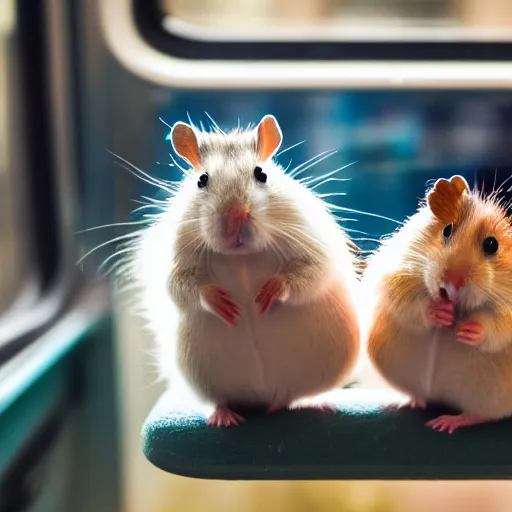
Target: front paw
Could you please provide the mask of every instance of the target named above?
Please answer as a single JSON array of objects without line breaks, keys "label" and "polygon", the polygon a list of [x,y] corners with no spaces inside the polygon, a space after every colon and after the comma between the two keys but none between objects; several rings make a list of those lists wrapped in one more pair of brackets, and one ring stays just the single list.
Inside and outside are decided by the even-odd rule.
[{"label": "front paw", "polygon": [[255,301],[258,306],[260,315],[267,312],[275,301],[284,298],[286,289],[285,281],[282,276],[273,276],[266,281],[262,287],[255,300]]},{"label": "front paw", "polygon": [[200,292],[200,298],[202,306],[207,310],[217,315],[229,325],[234,326],[240,314],[240,310],[238,306],[227,292],[218,286],[210,285],[201,287]]},{"label": "front paw", "polygon": [[433,326],[440,327],[448,327],[453,325],[455,319],[454,310],[454,306],[452,302],[440,298],[430,304],[428,311],[428,319],[429,323]]},{"label": "front paw", "polygon": [[457,329],[456,338],[458,342],[466,343],[471,345],[475,345],[479,343],[483,340],[483,336],[484,330],[482,324],[476,321],[469,320],[459,324]]}]

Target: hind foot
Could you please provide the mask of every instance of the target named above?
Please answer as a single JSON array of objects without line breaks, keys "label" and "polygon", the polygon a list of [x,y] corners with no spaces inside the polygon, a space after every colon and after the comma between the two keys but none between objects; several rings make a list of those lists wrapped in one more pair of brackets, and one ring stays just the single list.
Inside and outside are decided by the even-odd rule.
[{"label": "hind foot", "polygon": [[297,409],[316,410],[322,412],[326,412],[333,413],[337,411],[336,406],[332,403],[327,401],[321,400],[309,399],[305,399],[291,405],[290,410]]},{"label": "hind foot", "polygon": [[384,411],[396,411],[404,409],[425,409],[427,406],[425,399],[416,398],[412,398],[404,403],[396,403],[390,404],[384,407]]},{"label": "hind foot", "polygon": [[208,425],[211,426],[221,427],[238,426],[246,420],[240,415],[232,411],[226,406],[218,406],[215,411],[208,420]]},{"label": "hind foot", "polygon": [[464,413],[457,415],[444,415],[434,419],[426,423],[426,426],[431,428],[440,432],[444,432],[447,431],[450,435],[457,429],[461,427],[466,427],[486,423],[492,421],[469,413]]},{"label": "hind foot", "polygon": [[297,407],[295,408],[302,409],[315,410],[323,412],[336,413],[337,409],[334,404],[326,402],[322,403],[312,404],[304,404]]}]

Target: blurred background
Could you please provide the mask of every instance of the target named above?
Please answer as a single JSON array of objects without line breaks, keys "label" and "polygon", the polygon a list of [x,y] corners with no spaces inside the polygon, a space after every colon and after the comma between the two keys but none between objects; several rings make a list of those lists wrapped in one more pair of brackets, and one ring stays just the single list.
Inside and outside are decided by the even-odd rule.
[{"label": "blurred background", "polygon": [[435,31],[441,28],[469,30],[489,28],[493,31],[510,28],[512,14],[510,3],[502,0],[493,0],[486,2],[475,0],[387,0],[380,2],[373,0],[301,0],[296,3],[281,2],[277,4],[269,0],[256,1],[240,3],[233,0],[200,0],[189,2],[182,0],[160,0],[159,3],[165,15],[178,19],[177,21],[209,28],[213,27],[229,31],[239,26],[248,31],[260,28],[286,28],[298,26],[309,31],[319,28],[335,27],[338,37],[343,30],[355,30],[365,27],[371,30],[385,28],[395,31],[425,28],[435,37]]},{"label": "blurred background", "polygon": [[[376,512],[471,511],[509,512],[512,486],[505,482],[438,483],[434,482],[236,482],[196,481],[166,474],[147,463],[139,447],[142,423],[164,387],[156,381],[151,341],[142,324],[116,296],[105,274],[123,255],[116,255],[117,238],[133,232],[141,197],[162,198],[158,190],[131,174],[110,151],[153,176],[170,180],[181,177],[171,161],[168,125],[189,117],[196,123],[209,121],[206,112],[224,129],[256,122],[266,113],[275,114],[284,132],[284,147],[307,141],[279,157],[283,166],[294,166],[322,152],[337,148],[337,153],[307,171],[313,176],[353,163],[338,175],[351,181],[327,183],[323,192],[336,194],[329,201],[363,213],[350,214],[346,226],[365,249],[375,248],[375,239],[394,230],[398,221],[413,213],[429,179],[461,173],[470,180],[509,168],[512,162],[512,72],[505,68],[512,55],[512,2],[506,0],[100,0],[0,0],[0,431],[0,511],[103,512],[225,511],[250,512],[259,510]],[[356,87],[336,78],[345,63],[363,63],[366,70],[411,62],[468,64],[473,71],[471,84],[458,76],[457,86],[441,78],[412,86],[362,76]],[[256,63],[260,72],[254,84],[235,85],[221,78],[232,73],[234,61],[240,75]],[[283,66],[293,76],[310,69],[307,85],[274,80]],[[314,63],[324,62],[324,75],[316,84]],[[367,216],[366,211],[389,219]]]}]

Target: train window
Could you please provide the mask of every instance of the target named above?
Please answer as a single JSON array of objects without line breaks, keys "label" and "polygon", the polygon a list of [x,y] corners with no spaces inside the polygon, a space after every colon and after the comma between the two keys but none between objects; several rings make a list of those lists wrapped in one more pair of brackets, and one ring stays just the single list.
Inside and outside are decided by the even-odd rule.
[{"label": "train window", "polygon": [[256,1],[241,2],[220,0],[133,0],[134,21],[140,33],[153,48],[176,57],[191,59],[215,60],[372,61],[455,61],[464,62],[509,60],[511,45],[512,7],[504,0],[493,0],[485,3],[472,0],[394,0],[378,1],[302,0],[298,2],[287,0],[282,2]]},{"label": "train window", "polygon": [[68,55],[58,49],[59,37],[63,37],[58,17],[44,3],[27,0],[5,0],[0,3],[0,364],[5,362],[34,340],[59,318],[75,292],[76,266],[71,267],[70,214],[74,191],[72,184],[75,168],[72,162],[73,142],[66,115],[71,105],[66,89],[70,79],[63,64]]},{"label": "train window", "polygon": [[364,27],[363,37],[383,35],[391,29],[394,33],[406,36],[419,31],[433,36],[449,29],[456,29],[459,34],[471,36],[486,28],[496,32],[492,37],[505,38],[509,37],[504,29],[512,27],[512,8],[508,0],[494,0],[487,2],[470,0],[318,0],[255,1],[239,2],[235,0],[159,0],[159,6],[165,17],[165,25],[170,28],[197,28],[203,30],[210,28],[221,29],[224,34],[231,32],[250,34],[258,31],[300,29],[306,34],[313,35],[319,30],[334,38],[346,35],[357,36]]},{"label": "train window", "polygon": [[[307,172],[321,175],[355,162],[340,175],[349,182],[327,184],[324,197],[350,211],[346,228],[363,249],[372,249],[376,239],[396,229],[397,223],[413,212],[426,184],[436,177],[459,173],[486,183],[495,176],[494,168],[510,166],[510,78],[512,71],[509,2],[456,0],[341,0],[247,0],[114,0],[101,3],[102,24],[108,49],[131,72],[110,85],[111,97],[119,104],[103,119],[120,127],[116,152],[140,166],[151,176],[172,180],[180,175],[169,159],[168,127],[157,125],[159,116],[169,126],[190,116],[194,123],[207,122],[206,111],[223,129],[258,120],[267,112],[279,118],[287,145],[308,141],[282,156],[282,166],[295,165],[331,148],[339,149],[335,156]],[[304,442],[310,423],[296,437],[290,436],[285,413],[268,436],[255,435],[262,445],[243,443],[244,429],[228,434],[207,428],[201,417],[177,413],[164,397],[145,424],[144,449],[151,462],[165,470],[189,476],[216,478],[329,478],[452,477],[462,471],[487,478],[493,462],[464,458],[468,450],[444,458],[444,445],[417,420],[417,428],[405,416],[381,414],[369,404],[383,404],[383,399],[373,389],[343,390],[347,408],[329,427],[329,417],[309,448]],[[405,457],[399,463],[389,452],[393,437],[403,443],[409,433],[412,445],[392,452]],[[366,417],[368,428],[358,450],[350,433],[361,430]],[[162,198],[149,188],[135,183],[131,190],[142,189],[141,196]],[[339,451],[322,441],[327,436],[340,442]],[[350,434],[352,465],[343,447]],[[375,383],[365,377],[359,383],[372,389]],[[198,445],[213,447],[212,452],[197,450]],[[342,459],[334,460],[332,453],[343,453]],[[369,451],[368,439],[377,440]],[[479,453],[489,453],[482,443]],[[147,88],[146,102],[141,91]]]},{"label": "train window", "polygon": [[100,3],[99,12],[107,46],[113,55],[131,72],[160,85],[181,88],[286,88],[404,89],[447,88],[454,89],[510,88],[512,39],[512,8],[506,0],[479,2],[472,0],[388,0],[384,2],[348,0],[338,4],[338,0],[306,0],[277,2],[282,8],[267,0],[240,2],[229,0],[114,0]]},{"label": "train window", "polygon": [[14,18],[12,2],[6,1],[0,4],[0,270],[0,314],[11,304],[19,286],[21,265],[20,254],[20,247],[17,241],[15,226],[15,217],[13,187],[14,169],[12,163],[12,143],[11,136],[12,132],[9,128],[10,109],[13,103],[12,92],[8,82],[9,73],[8,68],[12,65],[8,48],[8,38],[13,28]]}]

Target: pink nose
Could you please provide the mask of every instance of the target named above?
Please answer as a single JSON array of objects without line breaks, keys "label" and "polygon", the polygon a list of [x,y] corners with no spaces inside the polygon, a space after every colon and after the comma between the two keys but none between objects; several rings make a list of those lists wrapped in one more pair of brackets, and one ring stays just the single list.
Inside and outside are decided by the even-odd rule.
[{"label": "pink nose", "polygon": [[443,281],[445,284],[449,284],[454,287],[457,292],[464,286],[466,280],[466,276],[465,272],[456,271],[450,270],[446,270],[443,277]]},{"label": "pink nose", "polygon": [[226,213],[225,218],[225,234],[230,237],[237,235],[240,231],[243,226],[250,219],[250,215],[247,209],[240,205],[232,205]]}]

